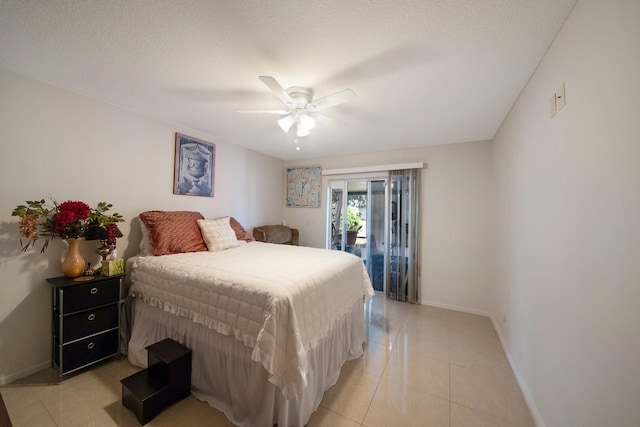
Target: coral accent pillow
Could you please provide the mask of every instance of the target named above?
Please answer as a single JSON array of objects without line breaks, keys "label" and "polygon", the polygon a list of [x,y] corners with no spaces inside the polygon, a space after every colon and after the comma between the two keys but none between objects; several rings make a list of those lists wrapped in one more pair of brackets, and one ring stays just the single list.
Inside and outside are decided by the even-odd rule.
[{"label": "coral accent pillow", "polygon": [[238,246],[238,240],[235,233],[230,224],[230,216],[212,220],[207,220],[201,219],[196,221],[200,229],[209,252],[220,251]]},{"label": "coral accent pillow", "polygon": [[252,242],[256,239],[249,233],[248,233],[238,221],[232,217],[230,217],[230,224],[236,235],[237,240],[248,242]]},{"label": "coral accent pillow", "polygon": [[206,251],[207,249],[198,225],[196,220],[204,218],[199,212],[183,211],[148,211],[140,214],[139,216],[147,228],[149,233],[149,238],[154,256],[158,256],[178,253],[191,252]]}]

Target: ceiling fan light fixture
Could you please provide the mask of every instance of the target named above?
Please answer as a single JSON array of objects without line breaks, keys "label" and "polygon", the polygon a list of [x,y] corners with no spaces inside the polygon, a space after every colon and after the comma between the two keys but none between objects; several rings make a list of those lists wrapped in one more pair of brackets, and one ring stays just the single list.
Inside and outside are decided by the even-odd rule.
[{"label": "ceiling fan light fixture", "polygon": [[315,124],[315,120],[310,116],[306,114],[301,114],[299,117],[299,125],[300,125],[306,129],[310,130],[314,128]]},{"label": "ceiling fan light fixture", "polygon": [[299,137],[303,137],[308,136],[315,125],[315,120],[310,116],[304,113],[297,115],[296,119],[297,123],[297,131],[296,135]]},{"label": "ceiling fan light fixture", "polygon": [[277,121],[281,129],[286,133],[288,133],[291,127],[294,123],[295,121],[291,115],[287,115]]},{"label": "ceiling fan light fixture", "polygon": [[304,127],[299,123],[297,127],[297,134],[296,132],[297,137],[304,137],[309,135],[310,133],[310,129]]}]

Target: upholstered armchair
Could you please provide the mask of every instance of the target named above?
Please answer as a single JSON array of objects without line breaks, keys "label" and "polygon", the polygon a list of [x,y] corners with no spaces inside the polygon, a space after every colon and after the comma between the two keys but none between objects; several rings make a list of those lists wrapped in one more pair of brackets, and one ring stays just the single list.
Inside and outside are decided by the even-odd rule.
[{"label": "upholstered armchair", "polygon": [[262,226],[254,227],[253,231],[253,235],[256,240],[261,242],[281,244],[298,245],[299,239],[299,230],[283,225],[264,225]]}]

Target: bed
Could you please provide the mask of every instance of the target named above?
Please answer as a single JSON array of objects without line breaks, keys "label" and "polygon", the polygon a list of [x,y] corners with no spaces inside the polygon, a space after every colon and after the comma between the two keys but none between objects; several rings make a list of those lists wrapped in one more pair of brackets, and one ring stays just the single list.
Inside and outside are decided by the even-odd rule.
[{"label": "bed", "polygon": [[[182,343],[193,350],[192,391],[195,397],[224,412],[229,420],[238,426],[304,426],[320,403],[324,392],[336,382],[343,364],[362,355],[364,338],[363,299],[374,293],[362,260],[350,254],[322,249],[236,240],[228,248],[136,257],[130,260],[130,295],[134,298],[131,336],[128,345],[128,359],[133,364],[144,368],[147,358],[145,347],[167,337]],[[205,227],[201,229],[207,247],[216,246],[206,238]]]}]

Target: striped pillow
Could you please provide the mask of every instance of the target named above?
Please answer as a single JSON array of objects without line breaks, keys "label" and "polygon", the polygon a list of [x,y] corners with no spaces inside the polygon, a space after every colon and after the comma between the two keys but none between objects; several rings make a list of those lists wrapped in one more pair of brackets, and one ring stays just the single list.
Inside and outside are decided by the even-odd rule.
[{"label": "striped pillow", "polygon": [[238,246],[238,242],[235,231],[233,229],[230,224],[230,217],[224,217],[219,219],[207,220],[202,219],[197,221],[208,250],[210,252],[220,251]]}]

